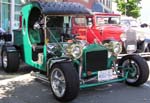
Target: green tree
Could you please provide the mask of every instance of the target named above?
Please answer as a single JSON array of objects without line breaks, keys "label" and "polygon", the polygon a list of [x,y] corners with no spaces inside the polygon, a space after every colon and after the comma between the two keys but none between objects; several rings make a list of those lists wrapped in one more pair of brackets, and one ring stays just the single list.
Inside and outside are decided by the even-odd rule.
[{"label": "green tree", "polygon": [[131,16],[135,18],[138,18],[140,15],[140,11],[141,7],[139,5],[141,0],[116,0],[116,1],[118,8],[117,10],[121,12],[123,14],[121,15]]}]

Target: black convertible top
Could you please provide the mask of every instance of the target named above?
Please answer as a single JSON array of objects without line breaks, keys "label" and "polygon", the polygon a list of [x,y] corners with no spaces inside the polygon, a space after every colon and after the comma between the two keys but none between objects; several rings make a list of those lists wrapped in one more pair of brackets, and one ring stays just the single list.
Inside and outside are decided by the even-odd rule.
[{"label": "black convertible top", "polygon": [[87,8],[81,4],[73,2],[46,2],[40,1],[38,2],[32,2],[34,3],[38,3],[38,5],[39,5],[41,9],[41,13],[47,15],[66,15],[81,14],[92,14],[90,9]]}]

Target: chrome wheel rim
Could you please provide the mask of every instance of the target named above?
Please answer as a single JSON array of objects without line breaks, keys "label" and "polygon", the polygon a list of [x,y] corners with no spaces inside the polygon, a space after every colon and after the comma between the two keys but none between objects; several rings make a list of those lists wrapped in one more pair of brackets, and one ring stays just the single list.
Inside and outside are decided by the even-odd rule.
[{"label": "chrome wheel rim", "polygon": [[131,68],[133,68],[129,70],[128,78],[126,80],[127,82],[132,83],[136,82],[139,78],[140,74],[140,71],[138,70],[140,70],[138,65],[135,61],[131,60],[127,60],[123,63],[123,67]]},{"label": "chrome wheel rim", "polygon": [[64,95],[66,88],[66,83],[65,78],[63,73],[59,68],[55,68],[55,70],[54,68],[51,74],[51,79],[50,77],[51,81],[50,84],[51,82],[51,87],[54,93],[57,97],[62,97]]},{"label": "chrome wheel rim", "polygon": [[6,52],[3,52],[3,58],[2,63],[3,61],[3,67],[6,68],[7,68],[8,62],[7,56]]}]

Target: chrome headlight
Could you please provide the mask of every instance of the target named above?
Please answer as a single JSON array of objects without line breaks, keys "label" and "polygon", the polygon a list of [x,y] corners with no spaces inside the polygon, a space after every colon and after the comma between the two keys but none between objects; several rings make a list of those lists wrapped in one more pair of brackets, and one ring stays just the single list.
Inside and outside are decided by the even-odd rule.
[{"label": "chrome headlight", "polygon": [[120,54],[122,51],[122,44],[118,42],[115,42],[114,46],[113,51],[115,54]]},{"label": "chrome headlight", "polygon": [[120,38],[123,42],[126,41],[127,37],[126,38],[126,33],[122,33],[120,36]]},{"label": "chrome headlight", "polygon": [[113,44],[113,52],[116,54],[120,54],[122,51],[122,44],[120,42],[114,41]]},{"label": "chrome headlight", "polygon": [[69,46],[68,45],[67,51],[67,55],[72,57],[74,59],[79,59],[82,55],[82,51],[83,53],[82,48],[82,46],[78,44],[73,44]]},{"label": "chrome headlight", "polygon": [[116,41],[110,41],[109,43],[105,43],[104,46],[110,51],[115,54],[120,54],[122,51],[122,44],[120,42]]}]

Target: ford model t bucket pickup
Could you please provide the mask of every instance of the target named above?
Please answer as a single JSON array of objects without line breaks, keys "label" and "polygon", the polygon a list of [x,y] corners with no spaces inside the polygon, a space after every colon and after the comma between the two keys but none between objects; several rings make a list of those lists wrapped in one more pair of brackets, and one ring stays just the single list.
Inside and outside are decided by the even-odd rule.
[{"label": "ford model t bucket pickup", "polygon": [[149,69],[147,63],[144,59],[139,56],[135,55],[129,55],[125,56],[119,60],[116,65],[116,57],[119,52],[120,54],[120,48],[121,44],[116,41],[112,41],[103,45],[98,43],[88,44],[86,40],[82,40],[78,39],[80,35],[69,34],[64,26],[67,21],[72,16],[89,15],[90,13],[88,9],[81,5],[76,3],[66,2],[32,2],[23,6],[22,11],[22,31],[16,30],[14,32],[14,43],[11,45],[7,43],[4,44],[2,50],[2,63],[3,69],[7,72],[14,72],[18,70],[20,58],[27,64],[34,67],[41,74],[32,73],[35,75],[44,79],[49,81],[52,92],[54,96],[57,100],[65,102],[70,101],[76,98],[80,89],[97,86],[109,83],[124,81],[127,85],[137,86],[141,85],[147,81],[149,74]]}]

